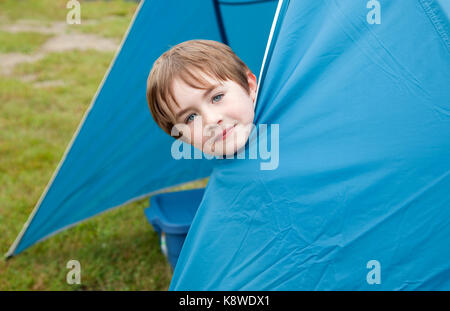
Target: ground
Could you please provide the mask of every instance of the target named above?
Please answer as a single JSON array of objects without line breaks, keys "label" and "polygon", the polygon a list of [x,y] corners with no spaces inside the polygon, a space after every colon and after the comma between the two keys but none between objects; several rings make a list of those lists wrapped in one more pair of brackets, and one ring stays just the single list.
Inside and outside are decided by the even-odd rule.
[{"label": "ground", "polygon": [[[70,25],[66,23],[66,0],[2,0],[0,4],[0,229],[2,236],[0,243],[0,254],[5,254],[19,233],[49,181],[113,58],[138,6],[137,1],[81,1],[81,25]],[[159,249],[158,237],[144,217],[143,209],[148,206],[148,199],[143,199],[95,217],[37,244],[9,261],[0,260],[0,290],[164,290],[168,288],[172,272],[169,265]],[[81,285],[70,285],[66,283],[67,261],[77,259],[81,265]],[[207,179],[171,189],[167,191],[204,187]]]}]

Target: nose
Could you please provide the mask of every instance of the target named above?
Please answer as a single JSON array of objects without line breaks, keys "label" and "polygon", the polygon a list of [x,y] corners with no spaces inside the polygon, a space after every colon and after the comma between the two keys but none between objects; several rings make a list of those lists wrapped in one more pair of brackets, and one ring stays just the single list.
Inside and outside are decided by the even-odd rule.
[{"label": "nose", "polygon": [[216,109],[208,109],[208,110],[204,112],[203,119],[205,123],[205,125],[204,125],[206,129],[213,129],[216,127],[221,127],[223,123],[223,116],[220,112],[215,110]]}]

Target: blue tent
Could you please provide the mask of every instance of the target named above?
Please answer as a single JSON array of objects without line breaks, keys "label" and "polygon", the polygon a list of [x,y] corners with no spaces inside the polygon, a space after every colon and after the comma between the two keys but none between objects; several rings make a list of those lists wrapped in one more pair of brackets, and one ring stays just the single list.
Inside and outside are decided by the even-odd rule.
[{"label": "blue tent", "polygon": [[[450,290],[450,64],[450,5],[443,0],[386,1],[281,0],[276,2],[260,1],[190,1],[188,5],[173,1],[147,1],[143,3],[121,50],[73,143],[49,187],[10,253],[15,254],[56,231],[132,199],[172,185],[210,175],[210,179],[177,263],[170,290]],[[144,97],[145,79],[152,61],[170,44],[192,38],[206,38],[228,42],[254,72],[260,70],[254,132],[242,153],[245,158],[206,160],[172,160],[170,155],[171,138],[163,135],[149,120]],[[251,19],[234,15],[244,12],[248,14],[259,12]],[[152,138],[145,147],[142,137]],[[139,99],[129,95],[139,93]]]}]

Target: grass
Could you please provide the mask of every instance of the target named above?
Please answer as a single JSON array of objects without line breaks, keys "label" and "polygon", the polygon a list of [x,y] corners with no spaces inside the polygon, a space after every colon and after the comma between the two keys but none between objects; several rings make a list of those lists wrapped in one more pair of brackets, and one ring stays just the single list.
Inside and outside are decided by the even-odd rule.
[{"label": "grass", "polygon": [[105,19],[97,22],[91,23],[87,23],[79,25],[76,29],[83,33],[93,33],[109,38],[117,38],[121,36],[123,29],[127,29],[127,28],[130,23],[131,19],[120,16],[112,16],[111,18]]},{"label": "grass", "polygon": [[[110,52],[90,51],[69,51],[61,53],[52,53],[35,62],[18,64],[11,75],[0,75],[0,231],[2,235],[0,242],[0,253],[5,254],[25,223],[58,164],[66,147],[75,131],[114,55]],[[148,198],[101,214],[35,245],[8,261],[0,260],[0,290],[167,290],[171,277],[171,268],[159,249],[158,237],[144,217],[143,209],[148,206]],[[82,4],[82,14],[96,21],[99,27],[78,29],[100,35],[121,38],[138,3],[125,1],[89,1]],[[65,1],[46,0],[30,1],[5,0],[0,2],[0,11],[2,15],[2,23],[12,23],[20,19],[32,20],[44,24],[65,18]],[[6,42],[0,53],[15,51],[27,53],[37,49],[46,39],[42,37],[19,34],[0,34],[0,39]],[[66,262],[76,258],[81,264],[81,285],[70,285],[66,284]],[[171,189],[176,190],[204,187],[207,181],[204,180]],[[38,87],[36,82],[59,81],[63,83]],[[108,24],[114,24],[116,28],[108,33]]]},{"label": "grass", "polygon": [[[67,9],[66,6],[69,0],[2,0],[0,4],[0,20],[2,24],[9,24],[19,20],[31,20],[38,21],[45,25],[50,22],[57,21],[66,21],[66,16],[70,9]],[[81,20],[97,20],[104,19],[108,17],[132,17],[137,6],[137,2],[133,1],[115,0],[102,1],[84,0],[79,0],[81,11]]]},{"label": "grass", "polygon": [[34,32],[30,32],[10,33],[4,31],[0,31],[0,53],[31,53],[37,50],[51,35],[42,34]]},{"label": "grass", "polygon": [[[113,0],[103,1],[99,0],[95,1],[79,0],[80,6],[81,24],[67,25],[67,32],[77,32],[95,34],[109,38],[121,39],[131,21],[139,2],[128,0]],[[43,26],[50,26],[52,22],[65,23],[67,14],[71,10],[65,7],[69,0],[41,0],[37,1],[33,0],[0,0],[0,25],[19,23],[20,21],[33,22],[37,22]],[[31,44],[33,40],[22,40],[21,46]],[[1,50],[2,43],[0,34],[0,48]],[[5,51],[0,50],[0,53],[4,53]],[[18,40],[13,41],[18,42]]]}]

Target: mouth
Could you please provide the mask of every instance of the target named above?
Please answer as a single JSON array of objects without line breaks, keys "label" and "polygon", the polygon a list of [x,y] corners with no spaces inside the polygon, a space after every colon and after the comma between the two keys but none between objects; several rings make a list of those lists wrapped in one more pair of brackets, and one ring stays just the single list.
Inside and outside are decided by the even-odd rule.
[{"label": "mouth", "polygon": [[223,131],[222,133],[218,135],[214,141],[215,142],[225,140],[226,137],[233,131],[236,126],[236,124],[234,124],[234,125],[224,130]]}]

